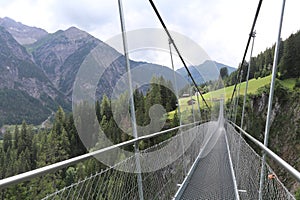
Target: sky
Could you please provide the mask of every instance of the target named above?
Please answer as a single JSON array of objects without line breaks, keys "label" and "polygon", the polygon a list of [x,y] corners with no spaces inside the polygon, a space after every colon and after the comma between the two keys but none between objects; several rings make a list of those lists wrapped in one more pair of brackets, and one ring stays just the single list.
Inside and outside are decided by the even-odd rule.
[{"label": "sky", "polygon": [[[257,6],[259,0],[153,0],[166,24],[168,29],[185,35],[190,38],[203,48],[211,59],[236,68],[241,61],[250,31],[252,23]],[[75,26],[91,34],[101,40],[105,41],[121,32],[120,26],[117,0],[4,0],[0,0],[0,17],[9,17],[24,24],[42,28],[51,33],[60,29],[64,30],[71,26]],[[262,6],[255,30],[257,32],[254,49],[254,56],[275,44],[277,36],[282,0],[264,0]],[[162,28],[149,3],[147,0],[123,0],[124,11],[127,31],[144,28]],[[291,34],[300,30],[300,0],[287,0],[281,37],[285,39]],[[130,57],[136,60],[142,60],[165,65],[170,65],[170,59],[166,52],[159,55],[148,50],[143,54],[139,53]],[[183,66],[178,59],[174,59],[176,68]],[[246,59],[249,60],[249,54]]]}]

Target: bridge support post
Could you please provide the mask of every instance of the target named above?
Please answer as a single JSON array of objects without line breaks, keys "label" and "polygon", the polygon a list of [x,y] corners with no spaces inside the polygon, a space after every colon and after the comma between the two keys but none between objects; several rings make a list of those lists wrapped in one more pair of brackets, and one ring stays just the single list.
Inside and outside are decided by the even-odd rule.
[{"label": "bridge support post", "polygon": [[[175,85],[175,91],[177,100],[178,112],[180,127],[182,126],[181,113],[179,101],[179,96],[178,92],[177,81],[175,72],[173,59],[172,50],[171,43],[172,45],[172,41],[169,37],[169,47],[171,62],[173,73]],[[187,173],[186,165],[185,163],[184,156],[185,152],[183,139],[181,134],[181,136],[182,150],[183,161],[184,175],[183,173],[184,177]],[[179,129],[179,132],[181,132],[181,129]]]},{"label": "bridge support post", "polygon": [[[283,19],[284,13],[285,4],[285,0],[283,0],[281,13],[279,27],[277,40],[276,45],[272,71],[272,77],[270,89],[268,105],[267,117],[265,129],[264,144],[264,146],[268,147],[268,142],[270,126],[271,125],[270,121],[272,109],[272,105],[274,92],[275,84],[277,69],[278,56],[281,38],[281,32]],[[265,151],[263,154],[261,170],[260,182],[259,193],[259,200],[262,200],[263,196],[263,190],[265,174],[265,162],[266,156]]]},{"label": "bridge support post", "polygon": [[[133,134],[134,138],[138,138],[136,123],[135,109],[133,93],[132,82],[131,74],[129,57],[128,53],[127,40],[125,25],[124,14],[122,4],[122,0],[118,0],[120,19],[122,34],[122,38],[123,42],[124,52],[126,60],[126,66],[128,77],[129,86],[130,104],[131,119],[132,123]],[[135,156],[135,160],[137,176],[138,189],[139,197],[140,200],[144,200],[143,191],[142,178],[140,160],[139,149],[138,142],[134,142]]]},{"label": "bridge support post", "polygon": [[239,127],[243,128],[244,117],[245,107],[247,95],[248,85],[250,72],[251,64],[251,59],[253,51],[254,44],[255,38],[255,36],[256,32],[254,31],[255,32],[251,33],[252,38],[253,38],[251,50],[250,54],[250,58],[249,65],[247,71],[246,84],[244,96],[243,102],[242,115],[241,122],[241,126]]},{"label": "bridge support post", "polygon": [[[251,32],[253,39],[252,46],[250,56],[250,60],[249,65],[247,71],[246,86],[244,95],[243,104],[242,112],[241,125],[240,127],[243,127],[244,114],[246,101],[248,86],[249,77],[251,64],[251,59],[253,51],[255,35],[255,32],[253,32],[252,34]],[[241,138],[239,137],[237,158],[236,165],[237,166],[236,169],[239,170],[239,162],[240,154]],[[237,183],[239,183],[238,180],[239,177],[237,175]],[[240,130],[240,134],[242,134],[241,132]]]},{"label": "bridge support post", "polygon": [[[235,106],[234,117],[234,123],[236,123],[237,114],[238,110],[239,98],[240,94],[240,90],[243,74],[243,70],[241,70],[241,73],[239,78],[240,78],[239,82],[238,91],[236,97],[236,99],[235,104],[236,102]],[[242,66],[241,67],[242,69]]]},{"label": "bridge support post", "polygon": [[169,47],[171,62],[173,72],[174,80],[174,84],[175,94],[177,99],[178,113],[180,126],[182,125],[181,118],[181,113],[179,101],[179,97],[177,83],[176,75],[174,67],[173,57],[172,52],[171,46],[172,42],[170,38],[169,41]]},{"label": "bridge support post", "polygon": [[194,107],[193,94],[193,88],[191,84],[190,94],[191,98],[192,108],[193,122],[195,123],[196,120],[195,119]]},{"label": "bridge support post", "polygon": [[198,106],[199,117],[199,121],[202,121],[201,115],[200,102],[199,97],[199,93],[196,91],[197,102]]}]

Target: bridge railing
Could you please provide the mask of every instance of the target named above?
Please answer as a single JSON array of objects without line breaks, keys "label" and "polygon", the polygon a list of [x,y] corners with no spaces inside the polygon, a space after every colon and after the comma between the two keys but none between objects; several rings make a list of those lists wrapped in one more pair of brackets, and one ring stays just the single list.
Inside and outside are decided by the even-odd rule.
[{"label": "bridge railing", "polygon": [[[175,136],[140,152],[140,156],[144,157],[158,149],[163,150],[171,140],[175,140],[176,144],[172,147],[174,151],[179,148],[181,148],[182,140],[188,140],[188,138],[197,138],[190,142],[190,146],[184,147],[184,153],[177,158],[173,163],[155,171],[142,173],[143,190],[145,199],[153,199],[156,195],[156,199],[165,198],[171,198],[176,193],[178,186],[183,180],[186,175],[184,169],[189,169],[196,158],[207,136],[205,135],[207,127],[206,123],[196,126],[199,122],[193,123],[174,128],[149,135],[144,136],[86,154],[57,163],[8,178],[0,180],[0,193],[5,191],[5,188],[14,187],[18,184],[31,184],[32,180],[38,177],[51,175],[61,169],[65,170],[69,167],[83,162],[96,156],[118,148],[130,146],[137,142],[148,140],[174,131],[180,130]],[[136,199],[139,197],[137,179],[137,174],[118,170],[115,169],[135,168],[135,156],[132,156],[112,167],[108,167],[99,171],[95,171],[89,176],[81,180],[62,188],[58,186],[53,193],[46,195],[44,199]],[[154,165],[159,165],[167,156],[159,156],[152,159]],[[168,153],[172,156],[172,150],[168,149]],[[29,195],[31,191],[27,191]]]},{"label": "bridge railing", "polygon": [[[277,155],[234,123],[230,122],[231,123],[227,123],[227,134],[230,150],[231,156],[233,160],[233,165],[237,181],[237,185],[241,199],[258,199],[259,197],[260,167],[261,169],[262,159],[254,150],[244,139],[242,135],[249,139],[270,157],[274,161],[281,166],[288,172],[295,177],[296,180],[300,181],[300,173]],[[263,199],[295,199],[291,193],[287,189],[278,178],[270,166],[266,162],[266,173],[263,191]]]}]

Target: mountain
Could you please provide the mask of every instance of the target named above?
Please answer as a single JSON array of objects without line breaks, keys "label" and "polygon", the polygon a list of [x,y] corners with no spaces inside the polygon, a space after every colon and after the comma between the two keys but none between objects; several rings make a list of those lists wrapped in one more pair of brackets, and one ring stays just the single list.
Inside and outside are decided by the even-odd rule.
[{"label": "mountain", "polygon": [[5,18],[0,18],[0,26],[4,27],[15,39],[20,44],[24,45],[33,43],[45,36],[49,34],[44,30],[40,28],[32,27],[25,25],[19,22],[14,21],[14,20],[7,17],[3,17]]},{"label": "mountain", "polygon": [[[72,27],[64,31],[61,30],[47,36],[30,45],[27,45],[27,49],[32,55],[35,62],[44,72],[58,90],[67,96],[69,101],[71,101],[73,89],[73,85],[78,71],[82,63],[90,52],[97,47],[97,51],[100,55],[101,59],[114,60],[110,66],[101,66],[106,68],[103,74],[99,79],[96,94],[97,98],[101,99],[104,93],[110,98],[117,82],[126,72],[126,68],[125,57],[114,49],[100,40],[85,32],[75,27]],[[142,62],[138,62],[130,60],[130,65],[132,69],[138,67],[143,69],[138,76],[145,78],[141,79],[150,82],[153,75],[157,76],[170,74],[169,79],[173,79],[173,73],[170,73],[169,68],[149,63]],[[158,69],[159,73],[152,69]]]},{"label": "mountain", "polygon": [[[216,80],[219,78],[219,74],[215,73],[216,72],[216,68],[215,68],[216,66],[218,71],[220,71],[221,68],[226,67],[228,70],[228,75],[235,71],[237,69],[221,63],[215,62],[217,61],[206,60],[205,62],[197,66],[189,66],[188,68],[193,77],[197,84],[202,84],[210,80]],[[189,81],[190,81],[190,79],[186,70],[184,67],[183,67],[175,71],[179,72],[178,73],[184,77]]]},{"label": "mountain", "polygon": [[[0,35],[1,39],[0,48],[0,82],[0,124],[20,124],[24,118],[28,123],[39,124],[43,122],[60,104],[63,108],[70,109],[74,82],[80,67],[92,50],[96,50],[100,55],[101,61],[108,60],[114,60],[105,70],[97,85],[96,98],[100,100],[105,93],[110,98],[114,89],[119,80],[126,72],[126,65],[124,56],[114,49],[100,40],[85,32],[75,27],[71,27],[66,30],[60,30],[54,33],[49,34],[37,28],[30,27],[14,21],[7,18],[0,19],[5,26],[1,27]],[[139,72],[133,77],[138,77],[139,81],[148,84],[153,76],[163,76],[170,80],[173,80],[173,72],[169,68],[162,66],[149,63],[138,62],[130,60],[130,64],[133,72]],[[35,42],[21,45],[16,39],[17,34],[23,41],[31,41],[34,37]],[[26,29],[39,32],[43,34],[29,34],[30,31],[20,31]],[[80,87],[87,90],[89,89],[89,85],[83,83]],[[146,87],[141,90],[145,91]]]},{"label": "mountain", "polygon": [[64,95],[59,92],[43,72],[33,61],[31,57],[27,52],[25,48],[16,41],[10,33],[0,26],[0,114],[0,124],[11,123],[19,123],[25,120],[34,123],[39,123],[46,119],[50,115],[52,111],[56,110],[59,104],[64,106],[66,103]]},{"label": "mountain", "polygon": [[[43,38],[32,44],[27,46],[28,51],[31,53],[33,58],[35,62],[45,73],[57,89],[69,97],[70,100],[72,92],[72,87],[75,80],[76,75],[80,66],[89,52],[102,42],[85,32],[78,29],[74,27],[72,27],[64,31],[60,30]],[[107,45],[106,44],[106,49],[102,51],[104,53],[108,51],[116,51]]]}]

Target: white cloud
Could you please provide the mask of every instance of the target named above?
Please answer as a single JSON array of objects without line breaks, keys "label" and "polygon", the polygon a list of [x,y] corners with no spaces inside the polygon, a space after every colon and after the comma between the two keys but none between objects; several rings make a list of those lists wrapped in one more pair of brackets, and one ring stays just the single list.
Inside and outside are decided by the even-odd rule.
[{"label": "white cloud", "polygon": [[[187,1],[175,0],[155,0],[154,2],[159,10],[169,29],[184,34],[192,39],[205,49],[211,58],[220,62],[236,67],[241,60],[257,5],[258,1],[224,0],[191,0]],[[66,29],[70,26],[76,26],[88,32],[104,41],[112,36],[120,33],[120,24],[117,4],[117,0],[63,0],[1,0],[0,17],[7,16],[28,25],[40,27],[50,32],[53,32],[59,29]],[[277,32],[282,0],[264,0],[262,6],[256,27],[257,33],[254,55],[275,43]],[[160,24],[153,11],[148,1],[134,0],[123,0],[127,30],[146,28],[161,28]],[[300,12],[297,11],[300,6],[299,0],[288,0],[286,4],[285,16],[282,33],[282,38],[286,38],[292,33],[300,29]],[[159,63],[166,59],[165,56],[154,56]]]}]

